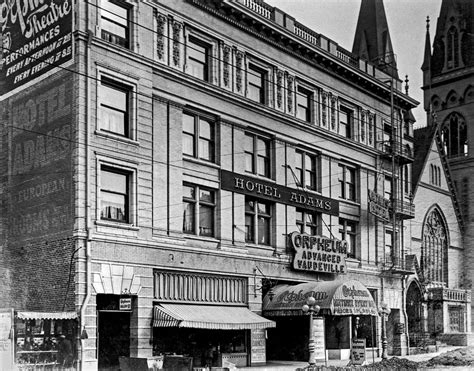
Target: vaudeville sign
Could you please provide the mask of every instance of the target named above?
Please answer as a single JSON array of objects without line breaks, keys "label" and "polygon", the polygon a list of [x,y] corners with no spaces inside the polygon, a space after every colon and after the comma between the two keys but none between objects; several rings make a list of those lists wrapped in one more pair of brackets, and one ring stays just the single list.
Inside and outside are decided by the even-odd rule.
[{"label": "vaudeville sign", "polygon": [[1,44],[0,61],[0,94],[5,94],[54,68],[72,59],[72,34],[73,0],[0,0],[0,40]]},{"label": "vaudeville sign", "polygon": [[337,274],[346,273],[346,268],[347,242],[343,240],[332,239],[322,236],[311,236],[305,233],[293,232],[290,236],[290,243],[295,250],[295,254],[293,262],[293,268],[299,270]]}]

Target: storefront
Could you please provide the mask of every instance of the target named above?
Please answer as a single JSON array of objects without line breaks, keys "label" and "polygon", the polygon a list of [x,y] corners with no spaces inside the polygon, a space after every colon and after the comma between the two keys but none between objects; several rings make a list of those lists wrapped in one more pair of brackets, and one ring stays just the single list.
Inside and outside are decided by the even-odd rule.
[{"label": "storefront", "polygon": [[14,325],[15,355],[15,363],[18,370],[29,369],[33,366],[43,369],[53,369],[59,365],[64,364],[72,366],[77,358],[76,350],[77,330],[77,312],[33,312],[19,311],[15,312]]},{"label": "storefront", "polygon": [[264,299],[263,306],[263,315],[274,320],[277,324],[276,328],[268,331],[268,341],[267,345],[269,358],[275,359],[296,360],[307,359],[309,321],[302,308],[309,296],[314,297],[319,308],[318,317],[322,318],[324,343],[320,341],[315,343],[324,344],[325,355],[323,357],[339,359],[349,359],[352,339],[356,337],[360,339],[365,339],[367,346],[373,347],[376,343],[376,326],[377,306],[371,293],[363,284],[355,280],[338,280],[336,281],[317,281],[293,285],[279,285],[274,288],[271,296],[267,294]]},{"label": "storefront", "polygon": [[223,367],[229,362],[239,366],[245,366],[265,363],[265,332],[267,328],[275,327],[275,322],[259,316],[248,308],[247,279],[237,277],[159,271],[155,273],[155,300],[153,312],[153,356],[164,355],[164,366],[171,367],[183,366],[188,367]]}]

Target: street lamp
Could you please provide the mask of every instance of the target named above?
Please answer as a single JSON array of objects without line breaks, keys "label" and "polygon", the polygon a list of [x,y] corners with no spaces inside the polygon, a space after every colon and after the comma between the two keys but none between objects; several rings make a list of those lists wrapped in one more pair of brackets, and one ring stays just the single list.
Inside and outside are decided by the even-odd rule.
[{"label": "street lamp", "polygon": [[318,314],[320,309],[320,305],[315,305],[316,301],[314,297],[311,296],[307,298],[306,303],[302,307],[303,312],[309,314],[309,342],[308,346],[309,350],[309,365],[314,367],[315,363],[315,344],[314,337],[313,320],[313,316]]},{"label": "street lamp", "polygon": [[378,311],[382,319],[382,359],[387,359],[387,342],[386,325],[386,321],[388,316],[391,312],[391,310],[385,302],[381,302],[380,307]]}]

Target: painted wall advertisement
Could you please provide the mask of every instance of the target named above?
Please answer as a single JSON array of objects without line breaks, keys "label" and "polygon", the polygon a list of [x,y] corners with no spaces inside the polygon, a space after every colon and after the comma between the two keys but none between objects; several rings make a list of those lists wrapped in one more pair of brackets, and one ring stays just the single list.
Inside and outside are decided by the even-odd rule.
[{"label": "painted wall advertisement", "polygon": [[59,66],[72,59],[72,33],[73,11],[73,0],[43,0],[39,1],[23,0],[0,0],[0,41],[2,47],[0,53],[0,91],[2,95],[7,93],[41,75],[55,67]]},{"label": "painted wall advertisement", "polygon": [[72,72],[62,72],[54,80],[42,82],[26,92],[19,93],[8,99],[8,108],[10,113],[11,141],[9,168],[11,191],[11,216],[9,234],[16,241],[65,231],[72,226],[72,175],[71,162],[72,94]]}]

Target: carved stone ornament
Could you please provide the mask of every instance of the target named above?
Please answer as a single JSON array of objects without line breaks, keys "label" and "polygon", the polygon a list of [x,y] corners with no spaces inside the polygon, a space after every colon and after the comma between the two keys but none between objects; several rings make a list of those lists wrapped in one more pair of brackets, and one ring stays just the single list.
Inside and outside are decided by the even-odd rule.
[{"label": "carved stone ornament", "polygon": [[337,97],[331,95],[331,117],[331,129],[334,130],[335,130],[336,126],[336,111]]},{"label": "carved stone ornament", "polygon": [[322,93],[321,100],[321,108],[322,124],[324,127],[327,126],[328,106],[328,93],[323,91]]},{"label": "carved stone ornament", "polygon": [[277,73],[277,108],[281,109],[282,108],[283,86],[283,72],[280,70],[278,70]]},{"label": "carved stone ornament", "polygon": [[174,22],[173,25],[173,62],[175,66],[179,66],[180,64],[180,35],[182,27],[182,24],[178,22]]},{"label": "carved stone ornament", "polygon": [[369,145],[373,145],[374,139],[374,114],[369,112],[368,115],[368,141]]},{"label": "carved stone ornament", "polygon": [[157,39],[156,50],[158,59],[161,60],[164,58],[164,48],[166,18],[164,15],[156,13],[157,27]]},{"label": "carved stone ornament", "polygon": [[366,138],[366,111],[362,110],[361,112],[360,119],[360,140],[361,142],[365,142]]},{"label": "carved stone ornament", "polygon": [[224,86],[228,88],[230,81],[230,56],[231,50],[230,46],[224,44],[223,49],[223,78]]},{"label": "carved stone ornament", "polygon": [[293,102],[294,82],[294,77],[290,75],[288,75],[287,79],[288,89],[287,104],[287,108],[289,113],[293,112]]},{"label": "carved stone ornament", "polygon": [[242,92],[242,81],[243,75],[242,77],[243,70],[242,66],[243,62],[243,53],[240,51],[236,50],[236,86],[237,92]]}]

